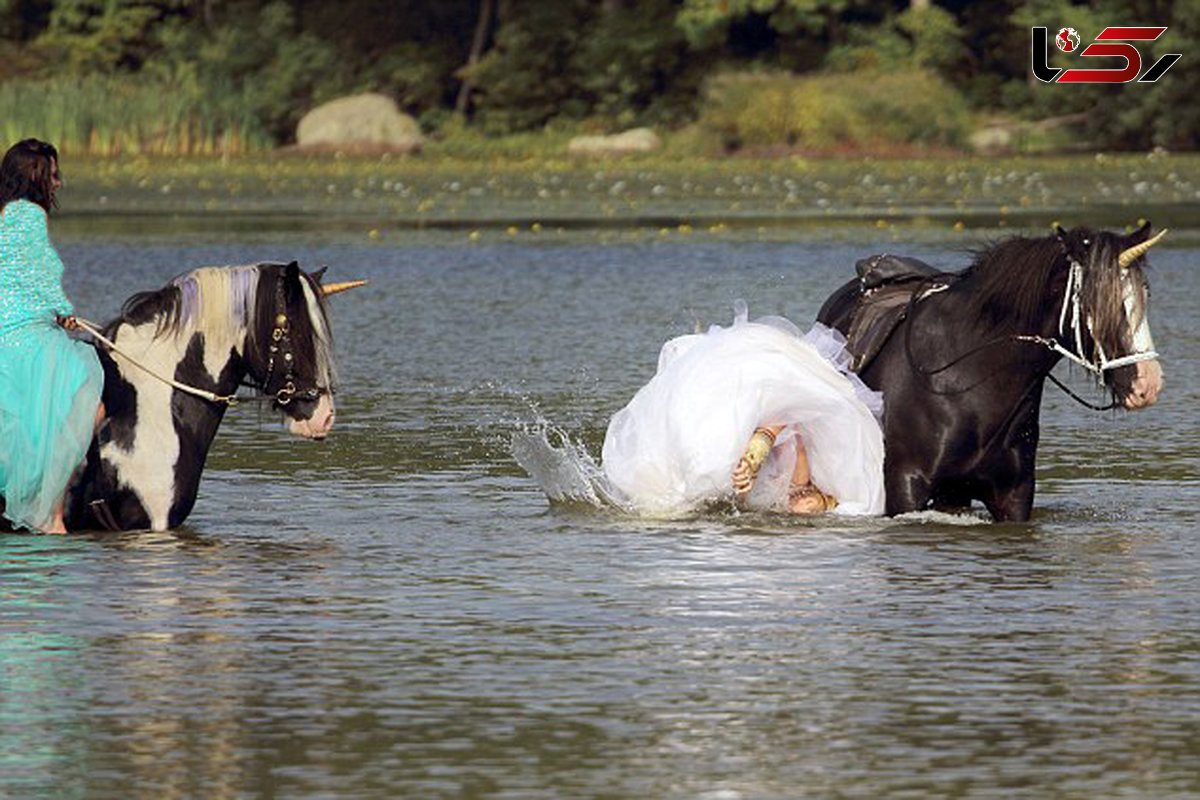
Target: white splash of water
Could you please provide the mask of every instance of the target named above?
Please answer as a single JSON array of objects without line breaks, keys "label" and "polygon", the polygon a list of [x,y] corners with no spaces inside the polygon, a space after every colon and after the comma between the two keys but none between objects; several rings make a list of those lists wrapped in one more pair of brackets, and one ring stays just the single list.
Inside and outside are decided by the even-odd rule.
[{"label": "white splash of water", "polygon": [[515,460],[536,482],[552,503],[584,503],[597,507],[624,507],[614,489],[609,484],[601,468],[582,443],[573,441],[567,432],[549,422],[539,422],[515,433],[512,438],[511,449]]},{"label": "white splash of water", "polygon": [[924,510],[899,515],[893,518],[896,523],[921,523],[965,527],[994,524],[991,518],[982,514],[982,512],[966,511],[958,513],[952,513],[934,510]]}]

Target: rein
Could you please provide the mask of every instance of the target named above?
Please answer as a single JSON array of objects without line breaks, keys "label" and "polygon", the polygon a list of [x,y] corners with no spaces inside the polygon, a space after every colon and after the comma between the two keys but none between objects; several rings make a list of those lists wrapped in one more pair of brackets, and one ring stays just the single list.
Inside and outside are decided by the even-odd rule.
[{"label": "rein", "polygon": [[84,330],[107,348],[120,356],[152,377],[180,391],[214,403],[223,404],[233,407],[239,404],[243,399],[235,395],[219,395],[212,392],[182,383],[160,374],[150,367],[137,360],[122,349],[115,343],[102,334],[94,324],[77,316],[76,320],[80,329]]}]

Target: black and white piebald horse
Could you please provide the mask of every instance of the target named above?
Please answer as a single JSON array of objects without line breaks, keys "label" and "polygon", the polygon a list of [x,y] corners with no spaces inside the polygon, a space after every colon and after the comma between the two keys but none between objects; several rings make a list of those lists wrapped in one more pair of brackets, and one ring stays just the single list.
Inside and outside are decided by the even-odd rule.
[{"label": "black and white piebald horse", "polygon": [[878,257],[860,262],[860,278],[847,283],[826,301],[817,319],[848,334],[859,374],[869,386],[884,393],[886,511],[892,515],[931,507],[963,507],[979,499],[996,520],[1028,520],[1033,507],[1040,406],[1044,382],[1063,357],[1085,368],[1111,390],[1116,405],[1132,410],[1152,406],[1164,385],[1147,318],[1148,286],[1142,267],[1144,254],[1166,231],[1151,239],[1149,222],[1128,236],[1079,227],[1044,238],[1011,238],[985,249],[960,273],[940,273],[914,260]]},{"label": "black and white piebald horse", "polygon": [[322,271],[308,275],[294,262],[196,269],[177,278],[162,289],[133,296],[125,303],[120,317],[104,327],[103,333],[124,355],[97,347],[105,373],[103,400],[108,414],[68,492],[65,518],[69,530],[167,529],[181,524],[194,507],[206,456],[229,403],[181,391],[149,373],[153,372],[221,398],[231,397],[247,382],[287,418],[292,432],[307,439],[323,439],[333,427],[335,372],[325,295],[346,285],[321,288]]}]

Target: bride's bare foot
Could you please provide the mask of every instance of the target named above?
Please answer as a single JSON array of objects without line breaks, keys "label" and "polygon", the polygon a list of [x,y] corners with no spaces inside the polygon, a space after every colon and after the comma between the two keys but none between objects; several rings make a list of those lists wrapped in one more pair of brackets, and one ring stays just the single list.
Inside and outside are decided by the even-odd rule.
[{"label": "bride's bare foot", "polygon": [[735,468],[732,477],[732,482],[736,498],[741,499],[748,495],[754,485],[759,470],[769,455],[776,439],[776,432],[764,427],[758,427],[754,432]]},{"label": "bride's bare foot", "polygon": [[792,486],[789,492],[789,510],[796,514],[821,514],[836,508],[838,501],[832,496],[824,493],[811,482]]}]

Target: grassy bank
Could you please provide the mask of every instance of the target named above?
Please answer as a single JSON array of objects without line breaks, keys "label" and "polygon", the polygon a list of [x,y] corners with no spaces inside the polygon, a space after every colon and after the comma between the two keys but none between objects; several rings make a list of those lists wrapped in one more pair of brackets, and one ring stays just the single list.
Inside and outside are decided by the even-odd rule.
[{"label": "grassy bank", "polygon": [[1128,225],[1145,216],[1174,227],[1200,227],[1200,155],[1149,154],[1052,157],[876,159],[751,158],[685,159],[661,155],[601,160],[496,156],[486,159],[430,154],[414,157],[321,157],[274,153],[225,158],[65,158],[63,168],[68,184],[60,199],[64,218],[145,215],[268,216],[293,220],[344,220],[382,231],[429,227],[476,229],[641,225],[699,228],[820,223],[825,220],[851,220],[883,226],[931,221],[960,227],[1046,225],[1052,220]]}]

